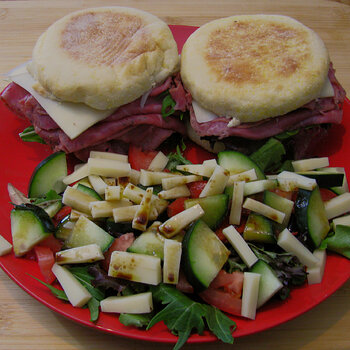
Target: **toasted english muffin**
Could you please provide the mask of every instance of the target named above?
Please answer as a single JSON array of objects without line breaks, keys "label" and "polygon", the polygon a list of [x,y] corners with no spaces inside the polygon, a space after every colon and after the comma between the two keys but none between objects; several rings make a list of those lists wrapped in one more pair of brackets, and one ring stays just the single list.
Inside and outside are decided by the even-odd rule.
[{"label": "toasted english muffin", "polygon": [[235,125],[244,122],[253,122],[287,113],[316,98],[320,92],[326,80],[329,66],[329,55],[323,42],[314,31],[297,21],[289,17],[277,15],[243,15],[224,18],[210,22],[202,26],[189,37],[183,48],[181,56],[181,75],[185,86],[191,93],[193,98],[203,107],[220,116],[236,118]]},{"label": "toasted english muffin", "polygon": [[59,100],[73,102],[81,102],[96,109],[104,110],[118,107],[134,100],[165,79],[179,69],[179,57],[176,43],[167,24],[155,16],[140,10],[123,7],[102,7],[82,10],[69,14],[53,24],[40,36],[33,50],[32,63],[27,68],[37,81],[36,88],[38,92]]}]

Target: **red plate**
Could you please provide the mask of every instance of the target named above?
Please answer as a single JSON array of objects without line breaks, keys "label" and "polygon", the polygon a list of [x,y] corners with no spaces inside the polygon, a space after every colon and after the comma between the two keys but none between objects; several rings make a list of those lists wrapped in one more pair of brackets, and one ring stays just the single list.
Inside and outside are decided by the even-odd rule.
[{"label": "red plate", "polygon": [[[28,273],[42,279],[36,262],[24,259],[16,259],[12,253],[0,258],[0,266],[18,285],[36,299],[56,312],[86,326],[114,334],[143,340],[163,342],[176,342],[177,338],[170,333],[162,322],[158,324],[148,331],[139,330],[135,328],[126,327],[119,323],[116,315],[102,313],[96,325],[89,321],[89,311],[85,309],[74,308],[69,304],[56,299],[48,289],[26,274]],[[19,189],[26,192],[31,173],[39,162],[51,153],[47,146],[33,143],[23,143],[17,135],[23,130],[25,123],[9,111],[1,102],[0,111],[1,124],[0,137],[2,144],[0,151],[0,158],[3,164],[0,178],[2,190],[0,196],[0,216],[1,234],[11,242],[10,225],[10,213],[11,207],[6,189],[7,183],[11,182]],[[285,322],[309,310],[327,298],[345,283],[350,278],[350,261],[338,255],[329,254],[324,277],[321,284],[300,287],[293,290],[290,296],[286,302],[277,301],[269,303],[259,311],[254,321],[233,317],[237,324],[237,329],[234,334],[235,337],[243,336],[262,331],[269,328]],[[346,100],[344,108],[344,121],[342,126],[335,127],[332,132],[331,139],[325,146],[322,154],[330,157],[331,166],[344,166],[349,173],[350,167],[350,162],[345,151],[350,149],[350,109],[350,101]],[[197,28],[182,26],[170,26],[181,50],[184,40]],[[215,341],[216,337],[207,332],[202,336],[194,335],[189,338],[189,343]]]}]

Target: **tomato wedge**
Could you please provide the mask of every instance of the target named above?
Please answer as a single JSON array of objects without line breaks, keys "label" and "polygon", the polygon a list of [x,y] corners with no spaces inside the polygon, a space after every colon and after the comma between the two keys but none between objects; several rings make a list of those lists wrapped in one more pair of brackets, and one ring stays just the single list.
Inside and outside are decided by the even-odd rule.
[{"label": "tomato wedge", "polygon": [[156,151],[144,151],[140,148],[136,146],[132,145],[129,146],[129,151],[128,156],[129,162],[132,168],[136,170],[147,169],[158,152]]},{"label": "tomato wedge", "polygon": [[111,246],[110,247],[104,254],[105,258],[101,263],[102,268],[106,271],[108,271],[109,266],[112,253],[115,251],[126,251],[128,247],[130,247],[133,242],[135,238],[133,233],[126,233],[115,239]]},{"label": "tomato wedge", "polygon": [[238,272],[228,273],[223,270],[221,270],[217,276],[212,282],[209,287],[209,288],[199,294],[202,299],[209,304],[214,306],[227,313],[234,315],[240,316],[241,314],[242,301],[241,297],[243,285],[243,272]]},{"label": "tomato wedge", "polygon": [[55,253],[61,250],[62,246],[62,242],[52,235],[51,235],[43,241],[38,244],[38,246],[45,247],[49,248],[53,253]]},{"label": "tomato wedge", "polygon": [[202,148],[196,145],[191,142],[186,142],[186,148],[183,153],[184,157],[190,161],[194,164],[199,164],[203,163],[203,161],[215,158],[217,156],[216,155],[210,152],[209,152]]},{"label": "tomato wedge", "polygon": [[55,261],[54,254],[52,250],[48,247],[42,246],[35,246],[34,249],[36,255],[40,270],[43,276],[46,283],[50,284],[55,280],[55,276],[52,271],[52,266],[54,265]]},{"label": "tomato wedge", "polygon": [[185,210],[184,201],[189,198],[184,197],[180,197],[182,198],[178,198],[171,203],[167,208],[167,213],[169,217],[171,217]]},{"label": "tomato wedge", "polygon": [[56,214],[53,218],[53,221],[55,225],[56,225],[62,221],[66,216],[70,214],[71,210],[71,207],[67,206],[63,206]]},{"label": "tomato wedge", "polygon": [[191,198],[199,198],[199,196],[202,191],[207,183],[207,181],[203,181],[205,180],[201,181],[197,181],[190,183],[187,184],[187,186],[191,194]]}]

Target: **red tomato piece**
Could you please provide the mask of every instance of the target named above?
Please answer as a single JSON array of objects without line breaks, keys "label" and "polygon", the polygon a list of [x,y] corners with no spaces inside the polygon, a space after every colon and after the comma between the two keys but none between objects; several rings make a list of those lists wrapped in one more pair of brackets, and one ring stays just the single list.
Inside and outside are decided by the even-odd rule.
[{"label": "red tomato piece", "polygon": [[185,208],[184,201],[189,198],[184,197],[180,197],[182,198],[178,198],[175,200],[168,206],[167,211],[168,216],[171,217],[185,210]]},{"label": "red tomato piece", "polygon": [[321,197],[324,202],[336,197],[337,197],[337,194],[330,190],[325,188],[320,188],[320,191]]},{"label": "red tomato piece", "polygon": [[144,151],[140,148],[136,146],[132,145],[129,146],[129,151],[128,156],[129,162],[132,168],[136,170],[147,169],[158,152],[156,151]]},{"label": "red tomato piece", "polygon": [[52,251],[49,247],[41,246],[35,246],[34,249],[36,255],[40,270],[43,276],[46,283],[50,284],[55,280],[55,276],[52,271],[52,266],[54,265],[55,261],[54,255]]},{"label": "red tomato piece", "polygon": [[233,294],[228,293],[224,291],[215,289],[207,289],[199,294],[202,299],[207,303],[218,308],[219,309],[232,315],[241,316],[242,299]]},{"label": "red tomato piece", "polygon": [[230,274],[222,270],[221,270],[214,280],[213,280],[208,289],[200,293],[200,297],[207,303],[216,307],[225,312],[235,315],[240,316],[241,314],[242,301],[241,297],[243,285],[243,272],[234,272]]},{"label": "red tomato piece", "polygon": [[202,181],[198,181],[192,182],[187,184],[187,188],[188,187],[191,194],[191,198],[199,198],[199,196],[202,191],[207,183],[207,181],[203,180]]},{"label": "red tomato piece", "polygon": [[102,268],[106,271],[108,271],[109,266],[112,253],[115,251],[124,251],[128,250],[126,249],[131,246],[135,239],[134,234],[132,233],[126,233],[119,237],[114,240],[114,241],[108,250],[104,253],[105,259],[101,262]]},{"label": "red tomato piece", "polygon": [[53,218],[53,221],[55,224],[56,225],[62,221],[66,216],[70,214],[71,210],[71,207],[67,206],[63,206]]},{"label": "red tomato piece", "polygon": [[45,240],[38,244],[38,246],[50,248],[53,253],[55,253],[61,250],[62,246],[62,242],[52,235],[49,235]]},{"label": "red tomato piece", "polygon": [[203,163],[203,161],[215,158],[217,156],[213,153],[209,152],[206,150],[191,142],[187,142],[189,143],[186,143],[186,148],[183,153],[184,157],[190,161],[194,164],[199,164]]}]

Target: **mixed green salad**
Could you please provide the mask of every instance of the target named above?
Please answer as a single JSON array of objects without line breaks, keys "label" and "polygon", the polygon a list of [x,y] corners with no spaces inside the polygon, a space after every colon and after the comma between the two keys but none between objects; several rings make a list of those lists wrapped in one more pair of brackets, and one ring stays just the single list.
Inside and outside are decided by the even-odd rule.
[{"label": "mixed green salad", "polygon": [[232,343],[235,323],[227,314],[254,320],[261,307],[271,299],[286,299],[294,285],[321,283],[327,258],[326,251],[333,251],[350,259],[350,198],[344,168],[330,167],[327,157],[281,162],[283,151],[278,140],[270,139],[261,149],[249,156],[235,151],[221,151],[217,156],[194,149],[184,157],[184,145],[178,146],[175,152],[166,155],[160,151],[145,152],[131,145],[129,155],[92,151],[86,163],[76,165],[74,171],[68,174],[67,157],[63,152],[54,153],[40,163],[33,172],[26,196],[11,184],[7,184],[12,207],[11,216],[12,245],[0,236],[0,256],[12,252],[19,258],[36,258],[43,276],[36,280],[49,288],[56,297],[77,307],[89,308],[91,322],[98,322],[100,312],[115,313],[123,325],[149,329],[161,320],[178,339],[175,349],[179,349],[193,332],[201,334],[206,328],[223,342]]}]

